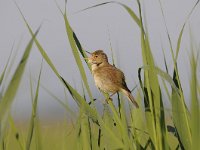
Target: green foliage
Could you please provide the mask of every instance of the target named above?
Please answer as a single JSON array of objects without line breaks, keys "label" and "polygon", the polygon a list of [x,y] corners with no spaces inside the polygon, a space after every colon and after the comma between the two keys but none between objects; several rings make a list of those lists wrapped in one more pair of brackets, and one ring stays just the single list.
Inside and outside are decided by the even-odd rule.
[{"label": "green foliage", "polygon": [[[199,100],[200,88],[197,73],[197,64],[198,60],[193,53],[190,59],[191,65],[191,79],[190,83],[191,95],[190,106],[191,110],[187,109],[179,75],[179,70],[177,66],[177,62],[180,51],[181,41],[186,24],[189,17],[197,5],[199,1],[196,3],[181,29],[178,38],[175,56],[169,32],[166,25],[166,30],[171,49],[170,50],[173,59],[174,71],[172,76],[168,71],[167,61],[164,57],[166,72],[156,66],[153,55],[147,30],[143,21],[143,13],[140,0],[137,0],[139,16],[129,7],[121,3],[112,1],[103,3],[81,10],[82,11],[109,4],[116,4],[122,6],[127,12],[132,20],[137,24],[140,31],[141,47],[143,66],[138,69],[138,79],[140,83],[140,89],[138,89],[136,99],[140,107],[137,109],[133,108],[132,104],[126,105],[125,101],[121,95],[118,95],[118,105],[115,106],[112,101],[108,99],[108,95],[104,95],[107,103],[103,104],[103,112],[101,113],[95,108],[95,102],[88,83],[88,79],[85,73],[85,69],[83,63],[87,62],[84,58],[87,56],[70,24],[67,17],[66,8],[64,12],[58,7],[62,15],[65,24],[64,28],[66,31],[73,55],[80,73],[83,83],[83,95],[80,93],[61,76],[41,44],[36,37],[38,30],[35,34],[17,5],[28,31],[32,37],[16,70],[7,89],[4,93],[0,92],[2,94],[0,104],[0,143],[0,149],[19,149],[23,150],[36,149],[77,149],[90,150],[131,149],[154,149],[158,150],[165,149],[198,149],[200,146],[198,141],[200,138],[200,115]],[[28,129],[16,127],[15,122],[10,114],[10,108],[19,86],[33,43],[34,42],[41,55],[63,86],[69,93],[78,106],[78,118],[67,104],[58,98],[44,87],[43,88],[59,103],[60,103],[73,118],[72,123],[64,122],[58,126],[53,125],[46,129],[42,129],[37,112],[39,96],[41,76],[41,70],[39,75],[35,95],[33,92],[32,80],[30,80],[30,90],[32,97],[32,112]],[[163,104],[163,94],[165,91],[171,104],[170,116],[166,115],[166,110]],[[4,70],[0,75],[0,87],[2,85],[10,58],[9,58]],[[165,17],[161,6],[163,18]],[[85,95],[90,95],[88,100]],[[161,80],[165,89],[162,88]],[[168,83],[170,88],[165,84]]]},{"label": "green foliage", "polygon": [[[30,121],[28,134],[26,144],[26,150],[29,150],[32,142],[33,137],[35,137],[36,141],[35,146],[36,144],[36,148],[40,150],[41,149],[40,136],[39,131],[38,133],[39,128],[37,127],[39,127],[38,122],[39,124],[38,119],[39,119],[37,114],[38,98],[39,93],[40,81],[42,68],[41,68],[38,80],[36,91],[35,95],[33,99],[31,120]],[[31,85],[32,88],[32,83]],[[33,82],[29,82],[31,83]]]},{"label": "green foliage", "polygon": [[[83,67],[83,66],[80,56],[79,52],[77,47],[79,47],[79,51],[80,49],[80,45],[76,45],[76,42],[74,36],[76,36],[71,27],[68,20],[66,12],[66,8],[65,10],[65,14],[64,12],[63,17],[65,22],[66,30],[69,40],[72,51],[78,67],[83,81],[87,91],[90,97],[91,101],[93,101],[92,94],[89,87],[87,80],[87,79],[84,68]],[[77,38],[76,40],[78,40]]]},{"label": "green foliage", "polygon": [[[191,64],[191,79],[190,83],[191,95],[191,126],[192,142],[192,149],[198,149],[200,146],[199,140],[197,139],[200,139],[200,107],[198,95],[197,89],[198,91],[197,85],[198,81],[197,74],[197,61],[198,61],[196,57],[194,55],[194,51],[192,54],[191,60],[190,58]],[[192,50],[194,49],[192,48],[191,48]]]},{"label": "green foliage", "polygon": [[[8,116],[11,105],[14,100],[16,94],[19,87],[22,76],[24,72],[27,61],[29,57],[30,51],[31,51],[34,40],[39,30],[33,35],[33,36],[26,48],[24,53],[15,71],[14,75],[13,75],[11,80],[5,92],[1,98],[0,101],[0,128],[1,126],[0,133],[0,145],[2,149],[4,146],[4,140],[5,132],[8,122]],[[3,79],[7,65],[6,66],[2,74],[2,81]]]}]

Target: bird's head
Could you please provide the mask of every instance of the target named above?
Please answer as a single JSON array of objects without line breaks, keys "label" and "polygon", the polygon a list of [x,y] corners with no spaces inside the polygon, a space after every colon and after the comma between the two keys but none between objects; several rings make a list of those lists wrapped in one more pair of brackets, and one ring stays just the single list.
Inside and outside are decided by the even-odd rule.
[{"label": "bird's head", "polygon": [[107,55],[102,51],[104,50],[97,50],[93,52],[92,53],[88,52],[90,55],[91,56],[87,58],[89,63],[92,64],[100,65],[101,64],[108,63],[108,60]]}]

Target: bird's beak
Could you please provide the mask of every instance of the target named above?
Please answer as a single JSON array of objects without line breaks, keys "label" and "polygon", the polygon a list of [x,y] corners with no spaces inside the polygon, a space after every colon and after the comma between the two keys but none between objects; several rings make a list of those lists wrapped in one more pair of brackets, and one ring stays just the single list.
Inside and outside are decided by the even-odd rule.
[{"label": "bird's beak", "polygon": [[[92,59],[89,57],[83,59],[86,59],[84,60],[90,61]],[[92,55],[92,53],[88,51],[84,51],[87,53],[91,55]]]},{"label": "bird's beak", "polygon": [[91,55],[92,55],[92,53],[87,51],[84,51],[87,53]]}]

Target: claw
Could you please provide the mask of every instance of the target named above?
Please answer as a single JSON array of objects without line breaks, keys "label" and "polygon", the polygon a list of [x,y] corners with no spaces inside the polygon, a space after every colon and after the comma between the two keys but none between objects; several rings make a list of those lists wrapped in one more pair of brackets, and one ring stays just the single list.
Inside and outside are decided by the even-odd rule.
[{"label": "claw", "polygon": [[114,100],[110,97],[106,99],[106,102],[108,105],[109,101],[113,101]]}]

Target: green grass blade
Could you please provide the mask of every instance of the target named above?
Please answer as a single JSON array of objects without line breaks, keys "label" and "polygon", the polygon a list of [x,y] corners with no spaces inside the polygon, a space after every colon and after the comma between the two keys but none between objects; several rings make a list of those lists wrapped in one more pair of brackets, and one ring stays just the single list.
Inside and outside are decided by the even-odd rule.
[{"label": "green grass blade", "polygon": [[[158,108],[154,106],[157,111],[160,111],[160,133],[162,138],[160,139],[162,143],[161,142],[161,147],[165,149],[168,149],[166,129],[165,123],[165,119],[164,108],[163,103],[161,97],[160,99],[160,108]],[[141,79],[140,71],[142,71],[139,69],[144,69],[144,71],[146,70],[150,70],[158,75],[159,75],[162,77],[163,81],[164,79],[169,82],[169,85],[170,83],[172,87],[174,87],[176,92],[178,93],[178,91],[174,83],[173,84],[173,79],[166,73],[164,72],[160,69],[156,67],[153,67],[147,66],[145,67],[139,68],[138,73],[139,73],[138,77],[139,76],[140,83],[142,82]],[[144,94],[145,92],[145,96],[146,98],[144,99],[149,99],[147,98],[148,94],[146,90],[143,90]],[[146,107],[146,111],[150,110],[149,109],[149,107]],[[143,89],[144,89],[143,85],[142,88]],[[149,102],[144,102],[147,103]],[[157,122],[159,121],[158,119]],[[147,115],[149,115],[148,113]],[[159,134],[158,132],[157,134]]]},{"label": "green grass blade", "polygon": [[181,146],[187,149],[191,148],[191,135],[189,121],[188,114],[188,110],[185,103],[184,98],[183,99],[181,92],[182,94],[182,89],[179,87],[177,79],[177,75],[175,71],[174,70],[174,74],[173,78],[174,82],[179,90],[179,93],[177,93],[173,88],[172,91],[171,101],[172,107],[173,121],[177,130],[178,134],[180,138],[179,142]]},{"label": "green grass blade", "polygon": [[80,110],[79,114],[79,118],[78,116],[76,123],[75,130],[76,141],[74,145],[75,146],[77,150],[79,149],[83,149],[82,146],[82,141],[83,139],[81,137],[82,132],[81,134],[82,130],[81,132],[81,116],[82,118],[81,110]]},{"label": "green grass blade", "polygon": [[117,3],[124,7],[129,14],[139,27],[141,28],[142,25],[141,24],[140,20],[131,8],[121,3]]},{"label": "green grass blade", "polygon": [[42,139],[42,133],[41,132],[42,130],[40,126],[40,121],[38,116],[36,116],[35,121],[35,146],[37,150],[43,150]]},{"label": "green grass blade", "polygon": [[190,12],[187,17],[183,25],[179,34],[179,38],[178,39],[176,51],[175,60],[177,61],[180,48],[182,37],[185,26],[189,19],[192,14],[197,6],[199,2],[199,0],[195,3],[195,4]]},{"label": "green grass blade", "polygon": [[16,94],[21,80],[22,76],[23,75],[26,64],[29,57],[30,52],[32,48],[32,47],[35,37],[37,34],[39,30],[39,28],[37,31],[33,36],[26,48],[21,60],[20,61],[19,65],[18,65],[14,74],[10,82],[6,91],[1,100],[0,107],[0,122],[1,122],[3,118],[9,110]]},{"label": "green grass blade", "polygon": [[36,137],[37,136],[36,132],[37,116],[38,98],[39,92],[40,82],[42,67],[41,67],[37,83],[37,86],[33,102],[32,108],[32,112],[31,119],[30,121],[28,134],[26,144],[26,150],[28,150],[31,148],[31,144],[33,137],[34,132]]},{"label": "green grass blade", "polygon": [[163,56],[165,67],[167,73],[168,73],[168,69],[167,62],[164,50],[163,46],[162,48]]},{"label": "green grass blade", "polygon": [[[102,120],[100,116],[99,117],[99,123],[103,133],[107,140],[111,141],[113,142],[109,144],[113,145],[111,146],[116,148],[113,149],[123,149],[124,145],[122,142],[120,137],[116,137],[116,136],[112,129],[110,129],[110,127],[105,124],[103,120]],[[114,145],[112,144],[115,143]]]},{"label": "green grass blade", "polygon": [[[146,110],[145,113],[147,121],[147,125],[151,139],[154,145],[155,149],[169,149],[168,144],[166,138],[166,131],[165,122],[162,122],[165,118],[163,109],[162,94],[161,92],[157,74],[156,72],[150,69],[150,70],[144,72],[144,90],[146,97],[145,101],[147,105],[145,106]],[[149,41],[148,33],[146,33],[144,27],[143,28],[141,5],[139,0],[137,0],[139,10],[141,25],[141,43],[143,60],[143,64],[154,68],[155,66],[154,59],[151,50],[150,46]]]},{"label": "green grass blade", "polygon": [[[149,75],[150,73],[149,71],[145,71],[144,74],[144,92],[145,98],[144,100],[146,105],[145,106],[146,111],[145,112],[146,120],[149,133],[151,139],[153,143],[153,148],[159,149],[158,147],[160,147],[159,141],[158,141],[156,133],[156,127],[155,122],[156,120],[154,112],[152,94],[151,84],[150,83],[153,76],[155,77],[155,81],[157,77],[153,74],[151,75]],[[149,48],[148,44],[146,40],[148,40],[148,39],[144,30],[143,25],[142,18],[141,5],[139,1],[137,1],[139,9],[140,19],[142,27],[141,28],[141,44],[143,60],[143,64],[146,65],[154,65],[153,61],[151,57],[152,57],[152,55]],[[156,106],[157,109],[159,109],[159,106]]]},{"label": "green grass blade", "polygon": [[77,47],[76,43],[74,39],[74,35],[75,35],[69,23],[66,12],[63,15],[65,23],[66,30],[70,44],[72,51],[73,55],[75,59],[81,75],[83,81],[89,95],[91,101],[93,101],[93,97],[90,89],[88,83],[86,75],[82,62],[80,58],[79,51],[77,48]]},{"label": "green grass blade", "polygon": [[82,111],[81,113],[81,138],[83,149],[92,150],[91,132],[90,128],[90,124],[88,116],[86,116]]},{"label": "green grass blade", "polygon": [[[73,31],[73,37],[75,41],[79,51],[81,54],[83,58],[87,58],[89,56],[87,56],[85,51],[83,49],[80,42],[79,41],[75,33]],[[84,60],[86,63],[89,69],[91,70],[91,66],[89,65],[88,60],[84,59]]]},{"label": "green grass blade", "polygon": [[170,75],[159,68],[157,67],[144,66],[138,69],[151,70],[152,70],[158,75],[167,81],[176,92],[179,93],[178,89],[175,84],[172,77]]},{"label": "green grass blade", "polygon": [[3,71],[0,76],[0,87],[1,85],[5,75],[5,73],[7,69],[8,65],[10,61],[11,56],[13,48],[12,46],[12,49],[10,53],[9,57],[7,61],[6,66],[5,66]]},{"label": "green grass blade", "polygon": [[131,17],[136,23],[139,27],[141,27],[141,23],[139,18],[138,18],[136,14],[131,8],[124,4],[119,2],[113,1],[109,1],[111,2],[106,2],[92,6],[79,11],[77,12],[80,12],[93,8],[101,6],[108,4],[117,4],[121,6],[128,12]]},{"label": "green grass blade", "polygon": [[197,84],[198,84],[197,71],[197,60],[194,55],[194,51],[192,54],[192,57],[190,58],[191,66],[191,79],[190,83],[191,95],[191,122],[192,140],[192,148],[190,149],[198,149],[200,146],[199,140],[200,138],[200,105],[198,97]]},{"label": "green grass blade", "polygon": [[[120,135],[116,134],[116,132],[115,132],[116,127],[115,128],[116,124],[115,121],[114,121],[111,113],[109,109],[109,106],[106,104],[104,104],[103,107],[104,107],[103,110],[103,116],[102,116],[104,123],[114,134],[114,136],[118,137]],[[104,149],[106,147],[114,148],[116,147],[112,144],[114,141],[112,139],[107,136],[107,132],[104,129],[103,131],[100,127],[99,131],[98,140],[98,147],[99,145],[100,149]],[[109,140],[110,138],[111,140],[111,141]],[[109,141],[111,142],[108,142]]]},{"label": "green grass blade", "polygon": [[[94,122],[97,122],[97,114],[94,109],[93,109],[87,104],[82,96],[67,82],[66,83],[65,79],[60,76],[56,68],[41,45],[37,39],[36,37],[34,40],[34,41],[39,51],[44,59],[51,68],[60,81],[61,81],[68,90],[72,96],[79,106],[82,106],[83,105],[86,114],[93,119]],[[31,35],[33,36],[33,34],[32,30],[29,25],[22,13],[18,6],[17,6],[20,12],[27,27]]]},{"label": "green grass blade", "polygon": [[185,24],[184,24],[180,32],[177,44],[176,53],[175,57],[175,61],[177,61],[180,48],[182,37],[185,26]]},{"label": "green grass blade", "polygon": [[17,53],[19,52],[21,43],[22,41],[22,37],[21,37],[19,42],[16,46],[15,50],[12,55],[12,58],[9,63],[10,64],[7,69],[6,73],[5,80],[7,80],[9,76],[10,73],[11,75],[11,69],[12,71],[13,65],[11,65],[16,63]]},{"label": "green grass blade", "polygon": [[[162,15],[164,22],[166,32],[170,46],[170,51],[174,62],[175,64],[175,56],[174,55],[172,43],[170,35],[168,29],[166,22],[165,16],[164,13],[162,6],[161,1],[159,0],[160,7],[161,9]],[[179,37],[181,37],[180,35]]]},{"label": "green grass blade", "polygon": [[[130,125],[129,130],[130,130],[133,137],[132,141],[136,143],[136,149],[143,149],[140,147],[144,147],[144,146],[147,141],[149,137],[148,133],[147,133],[145,118],[141,102],[138,102],[139,106],[139,108],[137,109],[133,109],[130,104],[129,106],[130,112],[131,117],[130,115]],[[140,96],[139,90],[136,98],[137,102],[138,101],[142,99],[141,94]]]},{"label": "green grass blade", "polygon": [[9,116],[9,124],[12,131],[12,133],[16,134],[15,135],[15,138],[17,142],[18,146],[19,144],[20,150],[25,150],[25,146],[22,140],[22,134],[20,134],[17,128],[16,128],[14,120],[12,116],[10,114]]},{"label": "green grass blade", "polygon": [[121,133],[121,137],[124,144],[124,149],[133,149],[132,144],[131,145],[130,140],[128,136],[128,131],[127,124],[126,120],[123,120],[126,118],[121,119],[112,101],[110,100],[108,100],[108,103],[113,114],[113,118],[115,121],[117,125],[117,127],[120,133]]},{"label": "green grass blade", "polygon": [[[166,34],[167,33],[170,46],[170,51],[173,59],[174,65],[174,71],[176,72],[177,82],[178,80],[179,87],[181,87],[180,82],[179,75],[178,77],[177,61],[179,52],[182,38],[183,32],[186,24],[193,12],[197,6],[199,2],[199,0],[197,1],[192,9],[188,15],[183,25],[179,34],[178,40],[177,42],[176,53],[175,57],[174,55],[172,43],[169,33],[166,22],[164,12],[162,6],[161,1],[159,0],[160,7],[162,12],[162,15],[163,17],[166,30]],[[181,96],[183,97],[183,95],[181,92]]]}]

